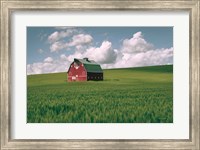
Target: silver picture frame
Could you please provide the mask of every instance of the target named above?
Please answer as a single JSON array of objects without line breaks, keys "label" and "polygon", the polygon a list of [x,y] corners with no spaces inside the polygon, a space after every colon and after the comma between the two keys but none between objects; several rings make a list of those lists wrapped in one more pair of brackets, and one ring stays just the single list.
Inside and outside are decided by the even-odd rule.
[{"label": "silver picture frame", "polygon": [[[0,0],[1,2],[1,42],[1,52],[0,56],[1,66],[0,74],[1,94],[1,121],[0,128],[1,132],[0,136],[1,142],[1,149],[191,149],[196,150],[200,149],[200,101],[199,97],[200,93],[199,81],[200,75],[199,73],[200,67],[200,0],[167,0],[169,1],[161,0],[143,0],[139,1],[129,0],[103,0],[99,1],[95,0],[86,0],[82,1],[76,0],[42,0],[44,1],[36,0]],[[12,122],[10,117],[11,107],[12,87],[11,80],[12,69],[11,62],[11,17],[12,13],[19,10],[22,11],[40,10],[45,11],[55,11],[78,10],[86,10],[101,11],[116,10],[125,11],[129,10],[140,11],[150,11],[154,10],[161,11],[179,11],[184,10],[189,11],[190,16],[189,17],[189,55],[190,60],[189,65],[189,108],[190,136],[188,140],[176,139],[177,140],[171,139],[166,140],[160,139],[128,139],[130,140],[123,139],[119,140],[109,139],[101,140],[93,139],[73,140],[65,139],[60,140],[46,139],[41,140],[37,139],[33,140],[34,139],[11,139],[11,124]]]}]

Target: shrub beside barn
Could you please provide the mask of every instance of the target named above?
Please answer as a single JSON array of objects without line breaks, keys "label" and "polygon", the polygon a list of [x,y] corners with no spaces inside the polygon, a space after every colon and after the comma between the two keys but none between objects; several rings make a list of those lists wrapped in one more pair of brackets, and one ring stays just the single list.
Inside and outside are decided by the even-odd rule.
[{"label": "shrub beside barn", "polygon": [[99,81],[103,80],[103,71],[100,65],[94,61],[87,58],[82,59],[78,59],[74,58],[74,60],[69,67],[68,72],[68,82],[75,81],[88,81],[90,80]]}]

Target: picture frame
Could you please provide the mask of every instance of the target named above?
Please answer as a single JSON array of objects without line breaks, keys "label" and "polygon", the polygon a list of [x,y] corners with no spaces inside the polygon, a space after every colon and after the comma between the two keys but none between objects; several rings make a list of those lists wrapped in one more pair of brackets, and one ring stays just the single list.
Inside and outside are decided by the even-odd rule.
[{"label": "picture frame", "polygon": [[[78,1],[74,0],[70,1],[62,1],[52,0],[42,1],[32,0],[28,1],[16,0],[11,1],[1,0],[1,72],[0,74],[1,78],[1,145],[1,149],[196,149],[200,149],[200,121],[199,117],[200,113],[199,94],[200,93],[199,86],[199,65],[200,57],[199,53],[200,45],[200,32],[199,28],[200,24],[200,0],[188,1],[181,0],[177,1],[161,1],[163,0],[155,1],[121,1],[123,0],[115,1],[114,0],[108,1],[104,0],[100,1],[95,0],[91,1]],[[49,139],[37,140],[29,139],[11,139],[11,124],[12,122],[10,118],[11,112],[12,85],[11,80],[12,69],[11,62],[11,28],[12,24],[11,18],[11,14],[17,10],[24,11],[38,10],[49,11],[81,10],[92,10],[96,11],[98,10],[102,11],[115,10],[126,11],[130,10],[141,11],[146,11],[153,10],[163,11],[167,10],[172,12],[184,10],[189,11],[190,15],[189,26],[189,49],[190,60],[189,65],[189,108],[190,136],[188,140],[170,139],[165,140],[161,139],[110,139],[65,139],[57,140]]]}]

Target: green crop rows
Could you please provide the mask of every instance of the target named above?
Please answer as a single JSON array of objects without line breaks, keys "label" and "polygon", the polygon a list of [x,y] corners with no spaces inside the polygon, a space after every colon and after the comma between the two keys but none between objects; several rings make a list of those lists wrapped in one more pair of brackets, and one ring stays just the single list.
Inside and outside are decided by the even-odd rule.
[{"label": "green crop rows", "polygon": [[167,65],[165,66],[160,66],[136,68],[104,70],[104,81],[74,82],[66,82],[67,77],[66,73],[45,74],[39,75],[29,75],[27,78],[27,119],[28,123],[150,123],[148,122],[157,123],[169,123],[173,122],[173,65]]}]

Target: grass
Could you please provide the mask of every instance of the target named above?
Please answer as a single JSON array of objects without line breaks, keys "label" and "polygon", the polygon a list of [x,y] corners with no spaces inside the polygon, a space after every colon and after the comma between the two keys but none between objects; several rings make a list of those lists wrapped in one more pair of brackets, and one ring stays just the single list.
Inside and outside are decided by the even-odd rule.
[{"label": "grass", "polygon": [[114,69],[104,70],[104,81],[74,82],[66,82],[67,77],[66,73],[45,74],[37,75],[29,75],[27,78],[28,83],[27,90],[27,122],[30,123],[169,123],[173,122],[173,65],[166,65],[164,66],[157,66],[133,68]]}]

